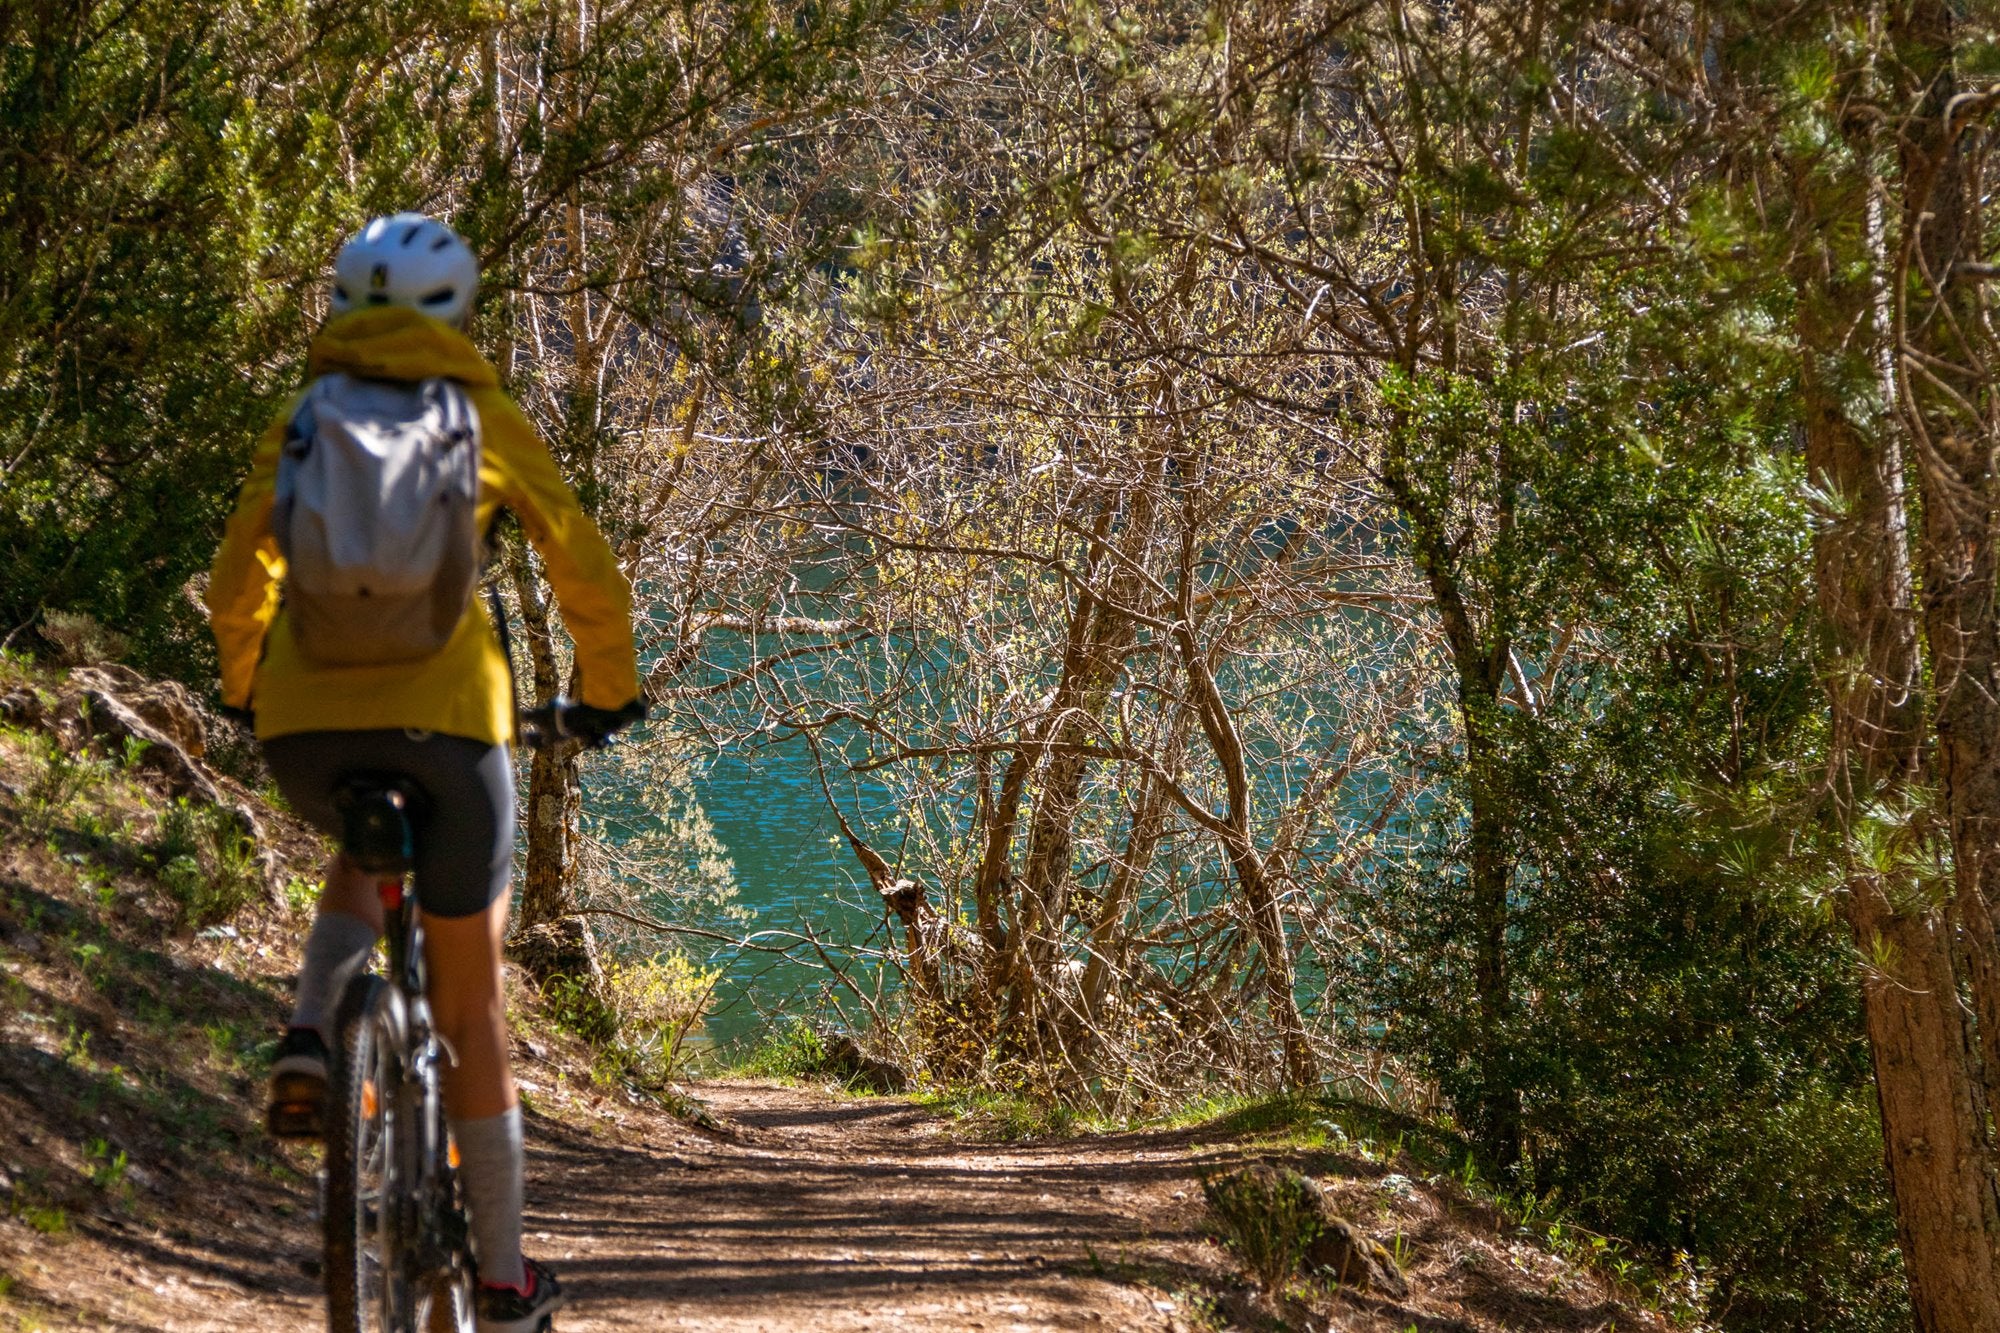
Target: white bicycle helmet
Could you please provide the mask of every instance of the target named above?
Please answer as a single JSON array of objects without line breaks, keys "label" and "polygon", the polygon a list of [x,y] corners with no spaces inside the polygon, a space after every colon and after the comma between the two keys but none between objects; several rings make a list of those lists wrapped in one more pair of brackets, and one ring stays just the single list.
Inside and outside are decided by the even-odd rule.
[{"label": "white bicycle helmet", "polygon": [[413,309],[449,324],[459,324],[470,307],[479,277],[477,260],[461,238],[448,227],[424,215],[407,211],[373,220],[343,246],[335,262],[332,307],[337,314],[373,305],[392,305]]}]

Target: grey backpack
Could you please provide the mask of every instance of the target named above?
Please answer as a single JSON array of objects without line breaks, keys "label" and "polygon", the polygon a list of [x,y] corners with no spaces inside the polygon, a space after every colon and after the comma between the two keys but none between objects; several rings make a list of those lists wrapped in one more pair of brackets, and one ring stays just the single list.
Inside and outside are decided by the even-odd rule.
[{"label": "grey backpack", "polygon": [[415,383],[370,380],[335,372],[311,383],[289,426],[277,472],[272,529],[287,564],[285,604],[295,637],[308,660],[331,667],[411,662],[434,654],[451,638],[465,612],[479,573],[481,544],[476,525],[480,453],[478,416],[461,385],[438,377]]}]

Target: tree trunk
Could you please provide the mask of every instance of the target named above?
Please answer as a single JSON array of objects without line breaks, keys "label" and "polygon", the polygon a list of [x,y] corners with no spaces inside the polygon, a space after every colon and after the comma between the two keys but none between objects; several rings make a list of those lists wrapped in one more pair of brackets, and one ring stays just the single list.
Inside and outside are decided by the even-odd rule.
[{"label": "tree trunk", "polygon": [[905,932],[907,973],[910,979],[912,1001],[920,1007],[934,1006],[941,1002],[943,993],[935,946],[934,916],[929,907],[925,887],[920,882],[906,879],[897,881],[881,894],[885,905],[900,921]]},{"label": "tree trunk", "polygon": [[989,1006],[1005,986],[1010,952],[1010,938],[1001,914],[1001,904],[1007,890],[1013,841],[1031,761],[1029,749],[1024,747],[1015,749],[1003,771],[998,799],[986,800],[982,775],[982,806],[985,816],[985,844],[974,887],[977,926],[985,949],[987,984],[982,1003]]},{"label": "tree trunk", "polygon": [[1904,93],[1918,108],[1899,137],[1906,271],[1895,274],[1894,289],[1904,295],[1893,328],[1899,344],[1900,401],[1918,462],[1922,609],[1931,672],[1936,773],[1952,838],[1957,916],[1978,1024],[1988,1106],[2000,1104],[2000,952],[1996,952],[1996,907],[2000,907],[2000,653],[2000,617],[1996,617],[1995,507],[2000,498],[1993,462],[1994,437],[1988,363],[1992,346],[1978,281],[1966,278],[1959,264],[1982,259],[1978,219],[1969,195],[1963,140],[1981,132],[1976,123],[1953,131],[1948,108],[1957,86],[1952,74],[1950,14],[1943,5],[1913,5],[1896,29],[1899,70],[1913,83]]},{"label": "tree trunk", "polygon": [[[1140,486],[1133,495],[1116,543],[1120,555],[1105,576],[1102,596],[1087,590],[1078,599],[1050,725],[1052,749],[1038,786],[1022,888],[1023,949],[1028,967],[1038,978],[1046,979],[1055,965],[1070,907],[1075,821],[1082,804],[1082,785],[1095,759],[1081,750],[1094,737],[1110,692],[1137,640],[1135,623],[1121,608],[1141,593],[1142,582],[1134,570],[1150,541],[1154,500],[1150,486]],[[1105,498],[1095,524],[1095,545],[1109,541],[1117,506],[1114,498]],[[1094,550],[1084,565],[1086,580],[1095,579],[1103,564]]]},{"label": "tree trunk", "polygon": [[[593,935],[585,918],[576,915],[581,803],[578,742],[564,741],[531,752],[525,822],[527,850],[524,880],[510,945],[511,952],[539,983],[566,976],[595,987],[602,977]],[[549,609],[524,552],[518,552],[511,564],[533,667],[533,696],[544,704],[561,693]]]},{"label": "tree trunk", "polygon": [[1512,1077],[1508,1034],[1513,1007],[1508,962],[1509,894],[1513,878],[1511,827],[1496,731],[1500,691],[1513,641],[1504,623],[1480,625],[1463,587],[1442,517],[1433,512],[1410,483],[1400,457],[1390,457],[1383,480],[1408,528],[1420,568],[1430,589],[1453,664],[1460,721],[1463,728],[1470,812],[1468,881],[1473,917],[1474,997],[1477,1039],[1472,1052],[1475,1086],[1459,1112],[1488,1161],[1505,1172],[1520,1160],[1523,1130],[1519,1094]]},{"label": "tree trunk", "polygon": [[1180,603],[1172,632],[1195,715],[1225,780],[1226,804],[1220,841],[1238,884],[1262,960],[1263,989],[1269,1018],[1279,1035],[1287,1086],[1308,1090],[1318,1084],[1318,1064],[1297,1001],[1295,972],[1282,907],[1270,881],[1265,861],[1250,835],[1251,799],[1248,757],[1225,699],[1195,633],[1190,600],[1199,553],[1195,545],[1194,494],[1191,487],[1184,501],[1190,512],[1182,531],[1179,579]]},{"label": "tree trunk", "polygon": [[[524,881],[511,948],[538,982],[560,976],[584,983],[598,996],[603,978],[593,934],[586,919],[577,915],[582,801],[578,742],[565,741],[534,751],[530,764],[525,824],[527,847]],[[564,306],[572,359],[569,404],[570,435],[583,443],[570,462],[594,481],[599,350],[591,325],[586,226],[577,185],[565,193],[562,232],[570,290]],[[541,705],[576,689],[575,675],[560,689],[545,585],[525,558],[514,561],[513,572],[534,667],[536,704]],[[569,0],[561,12],[558,38],[570,75],[560,101],[565,130],[576,131],[584,94],[579,74],[590,21],[582,0]]]},{"label": "tree trunk", "polygon": [[[1074,827],[1088,757],[1069,748],[1087,741],[1095,714],[1093,638],[1099,603],[1088,587],[1096,564],[1094,547],[1083,562],[1085,586],[1072,610],[1060,675],[1047,716],[1037,727],[1044,760],[1029,823],[1028,853],[1019,884],[1012,978],[1017,992],[1010,997],[1012,1011],[1038,1024],[1042,1017],[1038,994],[1048,985],[1059,949],[1061,930],[1067,911],[1073,857]],[[1095,537],[1101,542],[1109,526],[1112,506],[1104,502],[1095,523]]]},{"label": "tree trunk", "polygon": [[[1117,942],[1167,826],[1168,799],[1159,780],[1149,775],[1141,778],[1141,787],[1132,812],[1124,853],[1116,861],[1089,934],[1090,952],[1084,973],[1081,1008],[1083,1019],[1095,1025],[1103,1009],[1104,999],[1113,976],[1124,972],[1127,962]],[[1170,769],[1176,764],[1179,748],[1179,730],[1177,726],[1162,761]]]},{"label": "tree trunk", "polygon": [[1479,1085],[1473,1102],[1470,1130],[1495,1167],[1509,1172],[1519,1161],[1523,1138],[1521,1099],[1511,1070],[1509,1030],[1513,1007],[1507,954],[1508,896],[1512,873],[1504,795],[1496,789],[1497,759],[1491,739],[1485,733],[1484,709],[1493,706],[1491,700],[1465,708],[1468,766],[1470,770],[1470,819],[1469,878],[1474,914],[1474,989],[1478,1007]]},{"label": "tree trunk", "polygon": [[[1884,881],[1863,856],[1852,854],[1842,912],[1869,967],[1862,990],[1885,1147],[1917,1329],[1922,1333],[1972,1333],[2000,1328],[2000,1271],[1996,1271],[1994,1242],[2000,1223],[1974,1046],[1959,1000],[1949,926],[1912,883]],[[1844,266],[1813,248],[1802,258],[1798,286],[1806,453],[1815,486],[1837,497],[1835,518],[1821,526],[1815,541],[1817,597],[1842,655],[1830,677],[1834,794],[1837,816],[1851,848],[1854,826],[1875,803],[1900,804],[1923,777],[1922,666],[1914,617],[1900,444],[1889,428],[1871,432],[1846,415],[1853,382],[1880,372],[1855,368],[1844,346],[1852,330],[1884,322],[1875,295],[1836,275]]]}]

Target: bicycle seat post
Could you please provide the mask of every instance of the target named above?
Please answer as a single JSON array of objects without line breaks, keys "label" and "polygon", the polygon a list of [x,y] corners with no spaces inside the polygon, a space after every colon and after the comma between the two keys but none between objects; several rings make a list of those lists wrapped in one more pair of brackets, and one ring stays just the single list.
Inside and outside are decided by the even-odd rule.
[{"label": "bicycle seat post", "polygon": [[375,879],[384,914],[391,970],[399,982],[415,979],[405,975],[414,962],[414,916],[406,913],[406,878],[414,867],[415,845],[414,821],[422,813],[423,793],[410,779],[394,773],[355,773],[344,779],[335,790],[334,803],[342,818],[342,847],[352,864]]}]

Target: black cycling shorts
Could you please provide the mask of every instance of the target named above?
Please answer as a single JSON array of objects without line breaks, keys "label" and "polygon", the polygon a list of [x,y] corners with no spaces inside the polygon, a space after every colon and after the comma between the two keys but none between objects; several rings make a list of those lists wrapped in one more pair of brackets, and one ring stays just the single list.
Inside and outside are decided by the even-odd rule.
[{"label": "black cycling shorts", "polygon": [[300,816],[331,836],[340,837],[341,823],[332,796],[343,780],[356,773],[394,773],[408,777],[424,792],[427,806],[414,821],[416,848],[413,887],[422,910],[438,917],[462,917],[481,912],[509,891],[515,830],[513,776],[509,748],[461,737],[396,729],[298,732],[268,739],[261,748],[282,794]]}]

